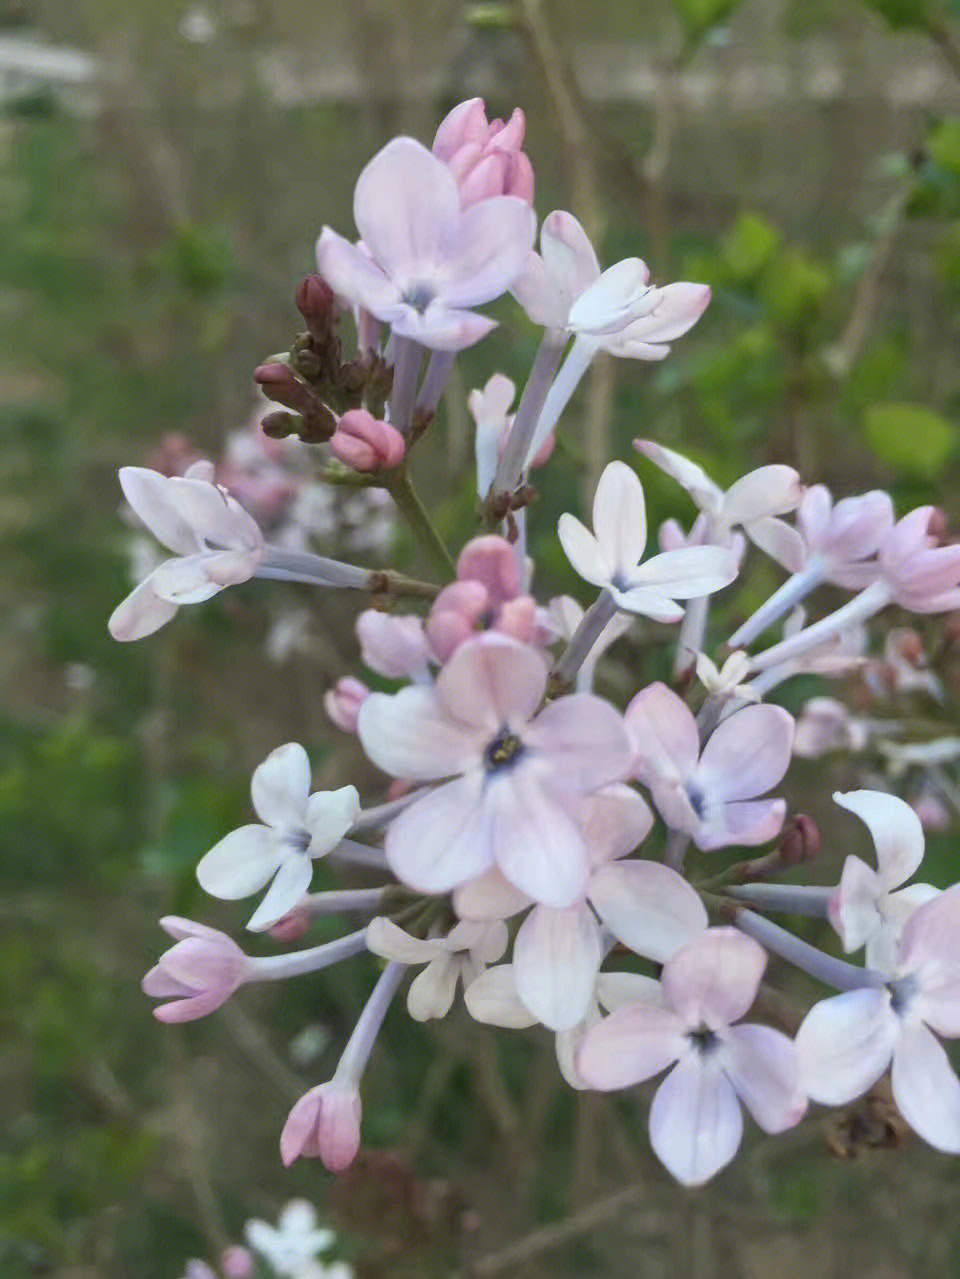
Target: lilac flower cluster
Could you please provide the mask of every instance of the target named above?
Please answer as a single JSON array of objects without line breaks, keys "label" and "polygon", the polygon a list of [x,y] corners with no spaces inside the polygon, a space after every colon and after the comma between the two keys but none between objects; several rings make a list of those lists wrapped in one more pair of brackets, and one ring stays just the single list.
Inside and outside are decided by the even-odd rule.
[{"label": "lilac flower cluster", "polygon": [[[246,507],[199,462],[183,477],[124,467],[119,476],[130,507],[174,556],[155,567],[110,619],[117,639],[137,639],[228,586],[257,576],[369,593],[374,601],[356,623],[362,663],[397,689],[373,692],[359,676],[344,678],[326,696],[327,713],[390,781],[386,802],[363,804],[354,786],[313,793],[311,763],[299,743],[277,746],[252,775],[254,822],[229,833],[198,862],[199,884],[220,900],[261,896],[246,926],[291,943],[320,915],[359,913],[366,925],[317,947],[253,959],[224,934],[182,918],[160,921],[175,942],[143,980],[163,1022],[206,1016],[245,983],[304,975],[366,951],[386,961],[332,1076],[297,1101],[281,1133],[282,1160],[318,1156],[334,1172],[349,1166],[360,1144],[360,1081],[393,998],[413,970],[406,1007],[417,1021],[447,1016],[461,987],[466,1011],[478,1021],[515,1029],[540,1025],[554,1033],[559,1070],[575,1089],[617,1090],[662,1076],[649,1112],[651,1146],[683,1185],[703,1184],[736,1155],[746,1112],[770,1134],[796,1126],[811,1101],[840,1106],[867,1093],[890,1067],[893,1096],[908,1125],[938,1149],[960,1153],[960,1084],[939,1041],[960,1036],[960,891],[911,882],[924,856],[922,826],[907,803],[883,791],[859,790],[833,797],[868,827],[878,868],[851,853],[836,888],[774,882],[816,852],[818,828],[777,793],[802,735],[770,693],[798,674],[840,675],[863,662],[863,625],[890,604],[920,614],[960,608],[960,546],[942,546],[931,507],[897,516],[886,493],[834,498],[784,465],[759,466],[724,491],[694,462],[647,439],[635,448],[687,491],[700,512],[689,531],[668,520],[651,555],[642,484],[626,460],[610,461],[597,484],[590,527],[566,513],[557,527],[561,550],[594,595],[586,610],[570,598],[537,599],[525,546],[531,467],[548,461],[556,426],[595,353],[658,361],[704,312],[710,289],[690,282],[656,287],[639,258],[602,269],[582,227],[569,212],[553,211],[538,230],[522,112],[491,124],[479,99],[452,111],[429,150],[409,137],[388,142],[359,175],[354,202],[357,243],[325,227],[317,245],[318,272],[297,291],[308,332],[256,374],[266,394],[288,410],[269,413],[263,430],[328,448],[327,482],[386,491],[436,560],[442,583],[424,582],[268,541]],[[457,355],[495,327],[476,309],[510,291],[543,337],[514,412],[515,385],[499,372],[473,393],[480,531],[451,559],[412,486],[406,462],[428,433]],[[627,629],[643,627],[645,639],[675,646],[675,689],[660,681],[636,688],[622,710],[592,690],[599,658]],[[790,576],[712,655],[705,651],[710,598],[740,578],[749,555],[766,554]],[[770,952],[831,990],[787,1034],[763,981]],[[310,893],[314,863],[328,857],[378,872],[378,887]],[[815,915],[832,926],[844,953],[865,952],[862,966],[808,944],[769,916]],[[802,607],[824,583],[851,593],[847,602],[807,625]],[[764,849],[731,865],[709,866],[716,849]],[[347,316],[356,332],[355,354],[343,358]],[[756,643],[781,620],[785,634],[764,648]]]}]

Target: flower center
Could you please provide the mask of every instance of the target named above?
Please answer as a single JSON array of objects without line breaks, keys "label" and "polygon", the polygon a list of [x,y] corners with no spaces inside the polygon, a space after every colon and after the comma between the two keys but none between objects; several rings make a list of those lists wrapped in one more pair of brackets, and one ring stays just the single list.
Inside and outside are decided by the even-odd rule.
[{"label": "flower center", "polygon": [[403,295],[404,302],[419,313],[423,314],[435,296],[434,290],[428,285],[424,283],[419,283],[410,287]]},{"label": "flower center", "polygon": [[507,729],[503,729],[488,745],[484,753],[484,759],[488,771],[492,771],[510,766],[523,751],[523,744],[519,738]]},{"label": "flower center", "polygon": [[720,1040],[714,1031],[705,1026],[688,1032],[687,1038],[698,1053],[703,1057],[710,1056],[719,1046]]},{"label": "flower center", "polygon": [[915,976],[911,975],[887,983],[887,987],[890,997],[892,1011],[899,1017],[903,1018],[907,1013],[911,1004],[919,989],[919,984]]}]

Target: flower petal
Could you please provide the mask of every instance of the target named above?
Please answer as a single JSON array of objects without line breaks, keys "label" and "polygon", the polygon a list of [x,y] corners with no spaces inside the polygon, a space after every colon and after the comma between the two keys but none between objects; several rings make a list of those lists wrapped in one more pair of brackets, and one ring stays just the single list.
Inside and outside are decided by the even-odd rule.
[{"label": "flower petal", "polygon": [[115,608],[108,622],[109,633],[116,641],[127,642],[143,638],[158,630],[175,616],[179,608],[178,604],[162,598],[155,593],[150,576],[140,584]]},{"label": "flower petal", "polygon": [[657,466],[687,490],[700,510],[718,514],[724,493],[709,477],[702,468],[685,457],[652,441],[636,439],[633,443],[635,448],[649,458]]},{"label": "flower petal", "polygon": [[[700,825],[690,830],[698,847],[704,851],[736,845],[753,847],[767,842],[775,837],[781,829],[786,815],[786,802],[782,799],[742,801],[725,804],[722,809],[722,821],[715,827]],[[669,820],[667,810],[662,809],[665,820]],[[687,829],[681,818],[680,828]]]},{"label": "flower petal", "polygon": [[743,1018],[753,1002],[768,958],[760,944],[731,927],[715,927],[707,930],[683,947],[665,964],[661,978],[666,1002],[690,1029],[703,1025],[715,1030]]},{"label": "flower petal", "polygon": [[595,535],[604,560],[613,566],[615,574],[621,574],[632,581],[634,572],[643,554],[647,538],[647,526],[644,494],[640,479],[632,469],[623,462],[615,461],[608,464],[602,473],[596,488],[593,506],[593,523]]},{"label": "flower petal", "polygon": [[733,1087],[721,1070],[713,1065],[703,1065],[696,1055],[680,1061],[659,1087],[651,1105],[649,1124],[651,1144],[654,1152],[671,1174],[685,1186],[702,1185],[731,1161],[739,1146],[742,1135],[742,1112]]},{"label": "flower petal", "polygon": [[407,933],[389,918],[379,916],[370,921],[365,932],[367,948],[375,954],[387,959],[410,965],[430,963],[443,953],[439,940],[426,940],[414,937]]},{"label": "flower petal", "polygon": [[462,210],[455,234],[444,244],[440,281],[444,303],[451,307],[471,307],[493,300],[505,292],[521,273],[536,235],[536,216],[528,203],[518,197],[505,195],[482,200]]},{"label": "flower petal", "polygon": [[541,1023],[555,1030],[571,1029],[582,1021],[592,1001],[596,979],[603,957],[600,933],[595,917],[585,904],[562,910],[536,906],[522,923],[515,939],[513,953],[514,978],[519,997]]},{"label": "flower petal", "polygon": [[512,964],[502,964],[488,969],[473,980],[465,989],[465,1002],[469,1013],[476,1021],[508,1028],[522,1029],[536,1024],[536,1019],[521,1001],[516,991]]},{"label": "flower petal", "polygon": [[629,737],[622,717],[608,702],[591,694],[578,693],[559,698],[546,706],[524,732],[524,742],[538,753],[551,784],[581,792],[593,791],[623,778],[629,771],[631,754]]},{"label": "flower petal", "polygon": [[564,513],[558,521],[558,537],[566,557],[578,575],[592,585],[603,586],[612,578],[614,570],[597,538],[572,514]]},{"label": "flower petal", "polygon": [[306,807],[305,826],[311,837],[311,841],[307,851],[309,856],[316,858],[325,854],[336,846],[354,823],[360,811],[359,797],[355,786],[345,786],[333,791],[317,792],[309,797]]},{"label": "flower petal", "polygon": [[728,525],[743,524],[764,517],[782,514],[793,510],[799,503],[802,493],[799,475],[793,468],[782,465],[768,465],[756,469],[735,482],[726,492],[723,502],[723,514]]},{"label": "flower petal", "polygon": [[200,859],[196,873],[199,884],[209,894],[223,900],[237,900],[251,895],[263,887],[276,871],[284,854],[272,830],[260,824],[250,824],[230,832]]},{"label": "flower petal", "polygon": [[837,890],[831,897],[829,905],[829,919],[841,940],[845,953],[860,949],[882,924],[879,906],[883,893],[878,875],[858,857],[850,855],[845,860]]},{"label": "flower petal", "polygon": [[179,555],[189,555],[197,551],[199,544],[197,534],[170,501],[169,478],[147,468],[129,467],[119,468],[118,477],[126,500],[140,520],[163,545]]},{"label": "flower petal", "polygon": [[402,300],[400,291],[368,254],[326,226],[317,242],[316,254],[319,273],[337,295],[362,308],[378,318],[388,320],[393,317]]},{"label": "flower petal", "polygon": [[445,706],[440,703],[433,688],[410,686],[393,695],[374,693],[365,699],[358,713],[357,730],[362,745],[371,761],[390,775],[413,780],[432,780],[461,773],[478,762],[488,736],[485,732],[451,718]]},{"label": "flower petal", "polygon": [[251,792],[254,809],[265,824],[283,829],[303,829],[305,822],[306,810],[311,781],[311,767],[306,750],[299,743],[288,743],[275,749],[256,769],[251,779]]},{"label": "flower petal", "polygon": [[844,793],[836,792],[833,796],[835,802],[858,816],[868,827],[876,849],[880,886],[886,891],[899,887],[916,872],[922,861],[924,850],[924,832],[918,816],[911,806],[896,796],[879,791],[860,790]]},{"label": "flower petal", "polygon": [[762,1025],[742,1024],[729,1028],[724,1055],[723,1068],[739,1097],[760,1127],[769,1133],[781,1132],[797,1124],[806,1110],[807,1102],[799,1082],[799,1062],[794,1042],[778,1030]]},{"label": "flower petal", "polygon": [[580,801],[577,812],[589,848],[591,865],[598,866],[631,853],[648,836],[653,824],[653,814],[648,804],[635,790],[624,784],[613,784],[597,792],[583,797]]},{"label": "flower petal", "polygon": [[686,703],[662,682],[657,682],[644,689],[631,700],[625,712],[624,719],[636,752],[635,764],[636,774],[646,785],[656,778],[678,779],[685,776],[696,767],[700,747],[696,720]]},{"label": "flower petal", "polygon": [[269,928],[296,906],[309,888],[313,873],[313,862],[306,854],[294,853],[284,858],[267,892],[247,924],[247,929],[254,932],[264,931]]},{"label": "flower petal", "polygon": [[[486,787],[484,808],[490,822],[490,842],[496,862],[508,881],[537,901],[559,908],[568,907],[582,897],[588,877],[587,851],[583,836],[558,799],[544,788],[536,771],[521,760],[513,769],[493,778]],[[470,821],[463,814],[460,821]]]},{"label": "flower petal", "polygon": [[478,769],[441,786],[413,802],[394,819],[387,831],[385,845],[388,865],[402,882],[419,891],[429,893],[447,892],[479,875],[492,864],[493,855],[488,808],[484,795],[484,773]]},{"label": "flower petal", "polygon": [[687,1043],[682,1026],[674,1013],[653,1003],[643,1002],[622,1007],[590,1029],[585,1036],[577,1057],[577,1072],[591,1088],[605,1091],[631,1086],[656,1075],[676,1061],[685,1050]]},{"label": "flower petal", "polygon": [[960,1083],[943,1047],[927,1027],[920,1023],[905,1029],[893,1053],[891,1084],[895,1101],[904,1118],[917,1134],[935,1148],[953,1154],[960,1153]]},{"label": "flower petal", "polygon": [[454,892],[453,904],[455,912],[461,920],[489,920],[506,919],[531,905],[530,898],[514,887],[503,875],[499,868],[493,866],[479,876],[458,887]]},{"label": "flower petal", "polygon": [[654,588],[671,597],[680,599],[695,598],[710,594],[727,586],[736,578],[738,570],[737,558],[731,551],[715,546],[694,546],[663,552],[649,559],[631,574],[631,583],[637,587]]},{"label": "flower petal", "polygon": [[407,1007],[412,1019],[422,1022],[446,1016],[453,1003],[461,965],[452,955],[439,955],[433,959],[411,984],[408,992]]},{"label": "flower petal", "polygon": [[589,898],[604,924],[615,937],[635,953],[662,963],[671,958],[681,947],[706,930],[708,922],[707,913],[697,892],[676,872],[661,863],[631,860],[624,862],[613,862],[595,869],[589,885]]},{"label": "flower petal", "polygon": [[863,1094],[887,1069],[900,1032],[900,1021],[892,1010],[888,992],[878,988],[865,988],[846,992],[819,1002],[809,1012],[798,1030],[795,1041],[799,1059],[801,1087],[811,1099],[830,1105],[844,1104]]},{"label": "flower petal", "polygon": [[492,734],[507,726],[518,729],[530,719],[542,699],[546,684],[546,669],[539,651],[510,637],[491,632],[461,644],[439,675],[435,687],[438,706],[466,725]]},{"label": "flower petal", "polygon": [[780,707],[765,705],[751,705],[725,718],[707,741],[701,757],[700,770],[720,792],[725,802],[749,799],[762,795],[782,779],[790,764],[794,725],[793,717]]}]

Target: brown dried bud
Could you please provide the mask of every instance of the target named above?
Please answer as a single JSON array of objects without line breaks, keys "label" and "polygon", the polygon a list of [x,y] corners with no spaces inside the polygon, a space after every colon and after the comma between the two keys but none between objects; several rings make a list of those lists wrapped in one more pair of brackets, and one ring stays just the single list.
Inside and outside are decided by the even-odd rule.
[{"label": "brown dried bud", "polygon": [[781,836],[778,848],[779,858],[782,866],[789,867],[812,861],[817,858],[822,848],[822,836],[817,822],[808,814],[796,814]]}]

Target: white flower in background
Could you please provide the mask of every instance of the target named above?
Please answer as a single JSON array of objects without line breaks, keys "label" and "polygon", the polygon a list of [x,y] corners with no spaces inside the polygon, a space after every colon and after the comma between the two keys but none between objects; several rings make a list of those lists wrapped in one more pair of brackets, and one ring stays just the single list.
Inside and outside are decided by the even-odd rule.
[{"label": "white flower in background", "polygon": [[350,1279],[353,1270],[342,1262],[329,1266],[316,1261],[317,1255],[330,1249],[337,1239],[333,1230],[318,1227],[316,1210],[308,1201],[296,1199],[287,1203],[280,1213],[276,1227],[260,1219],[252,1219],[246,1223],[244,1232],[247,1242],[254,1251],[267,1261],[276,1276],[286,1279]]},{"label": "white flower in background", "polygon": [[503,955],[508,939],[506,925],[499,920],[485,922],[463,921],[455,925],[447,936],[421,939],[409,935],[388,918],[378,917],[368,925],[366,937],[369,950],[382,957],[409,965],[427,965],[414,980],[408,993],[407,1006],[411,1016],[418,1021],[444,1017],[451,1008],[459,980],[466,986]]},{"label": "white flower in background", "polygon": [[311,770],[307,753],[300,744],[289,743],[274,750],[253,774],[251,785],[253,807],[264,824],[249,824],[230,833],[202,858],[197,868],[197,879],[206,892],[221,899],[234,900],[252,895],[272,880],[271,886],[246,927],[253,931],[264,931],[293,909],[309,887],[313,871],[313,859],[322,857],[338,844],[354,822],[360,809],[356,787],[346,786],[335,791],[310,794]]},{"label": "white flower in background", "polygon": [[645,501],[641,482],[630,467],[617,460],[606,467],[598,483],[594,500],[592,533],[572,514],[561,515],[557,533],[570,564],[585,581],[608,590],[619,608],[666,622],[680,621],[684,611],[676,600],[705,596],[731,583],[738,573],[734,554],[717,546],[690,547],[661,553],[640,564],[647,540]]},{"label": "white flower in background", "polygon": [[731,653],[720,668],[704,653],[698,653],[696,663],[696,673],[708,693],[715,695],[721,694],[738,697],[750,701],[760,701],[760,693],[745,682],[750,672],[748,655],[741,649]]},{"label": "white flower in background", "polygon": [[143,467],[123,467],[118,476],[129,506],[155,537],[176,555],[154,567],[147,578],[115,609],[109,621],[110,634],[117,640],[128,641],[146,637],[171,620],[181,605],[204,602],[226,587],[252,578],[265,551],[261,528],[233,497],[207,479],[195,478],[199,474],[209,474],[208,463],[198,463],[183,477],[167,477]]},{"label": "white flower in background", "polygon": [[878,791],[861,790],[833,796],[835,802],[860,817],[870,831],[876,850],[878,869],[874,871],[856,855],[847,856],[838,888],[830,901],[830,919],[848,953],[864,946],[866,967],[886,973],[894,970],[900,937],[906,920],[915,909],[938,894],[939,890],[929,884],[917,883],[901,888],[919,868],[924,854],[924,835],[919,817],[907,803],[895,796]]}]

